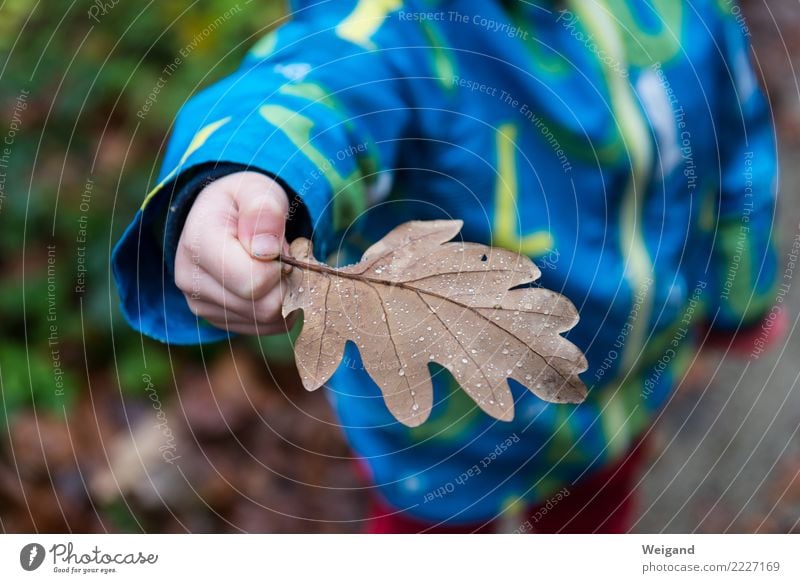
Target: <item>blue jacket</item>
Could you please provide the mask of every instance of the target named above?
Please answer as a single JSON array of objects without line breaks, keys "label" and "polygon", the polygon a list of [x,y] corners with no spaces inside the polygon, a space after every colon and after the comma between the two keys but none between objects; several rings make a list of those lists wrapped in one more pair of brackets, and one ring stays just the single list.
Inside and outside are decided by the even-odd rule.
[{"label": "blue jacket", "polygon": [[394,226],[410,219],[461,218],[464,239],[505,247],[530,255],[543,271],[542,284],[571,298],[582,320],[567,336],[586,353],[590,367],[582,377],[591,390],[585,403],[575,406],[546,404],[518,385],[512,386],[516,415],[512,422],[499,422],[483,414],[445,373],[435,375],[435,406],[428,422],[412,430],[393,421],[352,344],[327,390],[353,450],[365,459],[379,490],[391,504],[420,518],[457,523],[484,520],[524,503],[536,502],[625,453],[669,396],[692,357],[694,329],[701,320],[729,330],[758,321],[774,300],[776,258],[771,243],[776,187],[776,148],[769,112],[749,64],[748,33],[735,5],[725,0],[488,1],[484,0],[333,0],[294,2],[291,20],[256,43],[237,72],[195,95],[178,114],[159,180],[114,250],[113,267],[126,319],[139,331],[164,342],[187,344],[220,340],[228,334],[195,318],[173,281],[171,264],[182,221],[193,195],[211,178],[247,167],[278,178],[302,203],[319,258],[335,252],[351,261]]}]

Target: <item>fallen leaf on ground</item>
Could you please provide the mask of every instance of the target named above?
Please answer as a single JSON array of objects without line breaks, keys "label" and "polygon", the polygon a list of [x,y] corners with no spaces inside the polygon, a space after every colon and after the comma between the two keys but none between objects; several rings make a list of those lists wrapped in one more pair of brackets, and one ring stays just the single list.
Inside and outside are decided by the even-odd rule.
[{"label": "fallen leaf on ground", "polygon": [[530,259],[510,251],[474,243],[450,242],[461,229],[462,221],[412,221],[397,227],[366,251],[358,264],[337,269],[319,262],[313,257],[311,240],[297,238],[281,261],[293,267],[285,277],[287,288],[283,306],[284,317],[299,309],[304,313],[303,329],[293,349],[304,388],[314,391],[328,381],[340,364],[347,340],[357,345],[365,370],[381,389],[388,408],[401,423],[415,427],[428,419],[433,399],[429,362],[445,366],[480,408],[497,419],[512,420],[515,406],[506,380],[512,378],[546,401],[577,404],[586,397],[586,388],[577,375],[588,367],[583,353],[559,334],[572,328],[578,321],[577,311],[567,298],[548,289],[520,286],[534,282],[541,273]]}]

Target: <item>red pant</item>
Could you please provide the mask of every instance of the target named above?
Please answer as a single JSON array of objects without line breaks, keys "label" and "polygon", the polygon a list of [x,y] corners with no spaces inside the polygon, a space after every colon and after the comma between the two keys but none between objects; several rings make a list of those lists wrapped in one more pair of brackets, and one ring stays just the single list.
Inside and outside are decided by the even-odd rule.
[{"label": "red pant", "polygon": [[[646,442],[638,442],[622,460],[615,465],[597,470],[566,490],[570,493],[545,509],[546,503],[529,508],[521,522],[518,532],[529,533],[624,533],[631,529],[634,503],[632,492],[644,461]],[[490,533],[498,531],[498,524],[494,523],[455,527],[449,526],[437,526],[400,513],[373,496],[370,505],[369,522],[366,527],[366,532],[376,534],[399,533]]]}]

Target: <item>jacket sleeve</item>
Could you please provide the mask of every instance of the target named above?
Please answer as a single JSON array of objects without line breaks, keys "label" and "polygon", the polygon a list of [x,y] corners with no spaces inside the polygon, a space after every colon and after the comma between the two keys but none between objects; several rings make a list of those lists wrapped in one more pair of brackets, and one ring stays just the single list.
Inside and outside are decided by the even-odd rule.
[{"label": "jacket sleeve", "polygon": [[777,176],[776,146],[770,110],[750,64],[750,47],[741,22],[726,14],[721,24],[722,30],[717,39],[722,55],[718,86],[719,112],[716,123],[721,169],[717,219],[711,269],[715,292],[711,297],[710,316],[714,319],[712,327],[724,330],[733,330],[755,324],[763,318],[775,300],[775,288],[777,281],[777,255],[774,243],[774,235]]},{"label": "jacket sleeve", "polygon": [[305,17],[300,14],[256,44],[235,73],[195,96],[181,109],[168,145],[158,184],[149,194],[112,252],[112,267],[126,320],[138,331],[167,343],[190,344],[221,339],[229,335],[192,315],[167,266],[165,245],[174,245],[164,228],[169,209],[175,210],[176,196],[203,175],[214,175],[217,167],[257,170],[277,179],[308,215],[318,256],[325,257],[336,245],[337,238],[357,221],[364,208],[387,193],[402,137],[413,122],[408,79],[414,78],[416,60],[403,46],[422,46],[425,39],[416,27],[391,16],[400,3],[378,1],[365,10],[362,1],[338,2],[339,9]]}]

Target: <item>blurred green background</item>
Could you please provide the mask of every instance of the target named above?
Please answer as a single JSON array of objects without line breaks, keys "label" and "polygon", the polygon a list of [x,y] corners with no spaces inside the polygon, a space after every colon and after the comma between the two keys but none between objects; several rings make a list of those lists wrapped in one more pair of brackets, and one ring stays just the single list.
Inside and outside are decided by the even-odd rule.
[{"label": "blurred green background", "polygon": [[[356,531],[364,511],[359,482],[323,397],[300,390],[284,343],[247,340],[201,348],[169,348],[134,334],[121,319],[108,263],[110,250],[154,182],[168,130],[180,105],[194,92],[235,69],[242,56],[285,13],[283,3],[266,0],[172,2],[3,0],[0,6],[0,383],[0,531]],[[797,1],[770,2],[746,1],[763,76],[775,109],[785,157],[797,156],[798,128],[797,88],[792,66],[798,53],[796,29],[800,19]],[[643,489],[650,513],[643,516],[642,530],[705,528],[685,499],[718,484],[701,477],[711,462],[698,465],[695,491],[664,488],[672,470],[685,459],[679,455],[659,474],[658,463]],[[800,495],[794,449],[782,448],[780,462],[761,473],[780,485],[780,503],[787,503],[786,491]],[[759,488],[746,488],[728,503],[731,517],[752,501],[754,491],[763,495],[748,513],[761,515],[778,497]],[[679,400],[677,413],[667,412],[663,437],[667,441],[688,404]],[[776,514],[764,530],[786,531],[798,525]],[[755,519],[746,512],[730,528],[752,530]],[[688,434],[687,453],[697,449]],[[718,530],[724,520],[707,523]],[[170,69],[181,52],[189,53]]]},{"label": "blurred green background", "polygon": [[[233,70],[250,45],[282,14],[281,2],[112,3],[68,2],[43,3],[26,0],[12,0],[0,6],[0,49],[4,55],[0,99],[11,111],[11,124],[17,116],[19,129],[12,138],[2,208],[4,229],[0,230],[0,244],[8,251],[0,260],[5,277],[0,302],[0,323],[4,336],[19,339],[0,348],[0,358],[7,387],[4,408],[8,415],[34,401],[38,407],[58,410],[67,403],[55,398],[47,379],[52,376],[47,313],[48,285],[47,245],[54,245],[56,323],[64,362],[65,395],[74,396],[84,382],[75,371],[112,365],[115,356],[122,388],[134,387],[145,363],[139,338],[130,334],[119,334],[111,352],[111,324],[121,325],[107,265],[109,250],[154,181],[166,135],[177,109],[194,91]],[[169,371],[168,355],[159,349],[146,354],[148,371],[162,387]],[[79,265],[85,248],[85,291],[80,293]],[[76,340],[85,343],[91,358],[84,364],[84,352]],[[23,381],[32,377],[33,396]],[[168,69],[178,56],[180,65]]]}]

